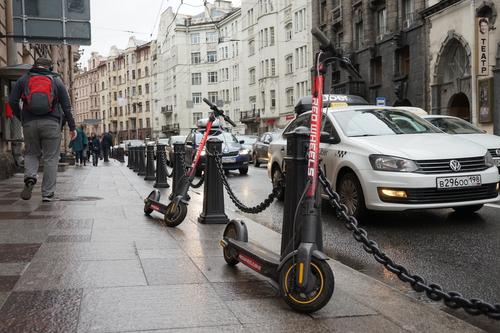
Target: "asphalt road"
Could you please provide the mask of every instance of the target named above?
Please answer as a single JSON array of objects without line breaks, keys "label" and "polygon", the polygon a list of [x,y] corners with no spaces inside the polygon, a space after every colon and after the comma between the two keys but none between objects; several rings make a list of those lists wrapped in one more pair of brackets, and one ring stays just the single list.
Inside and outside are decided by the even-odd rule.
[{"label": "asphalt road", "polygon": [[[440,284],[448,291],[458,291],[468,298],[478,298],[491,303],[500,303],[500,202],[486,206],[473,216],[461,217],[451,209],[412,211],[397,213],[374,213],[363,225],[371,239],[375,240],[379,245],[395,262],[407,267],[411,273],[419,274],[429,282]],[[363,250],[362,246],[357,243],[341,221],[337,219],[326,201],[323,201],[322,218],[324,234],[325,250],[328,255],[357,270],[363,272],[423,301],[427,301],[424,295],[415,293],[406,285],[399,281],[397,277],[385,269]],[[250,166],[249,175],[241,176],[236,172],[231,172],[229,176],[231,186],[242,202],[248,206],[252,206],[262,201],[271,191],[272,187],[265,167],[255,168]],[[250,216],[253,220],[281,232],[283,209],[283,203],[275,202],[263,213]],[[493,332],[500,332],[500,321],[488,320],[482,317],[471,317],[462,311],[447,311],[484,329]],[[226,195],[226,204],[237,210]],[[442,305],[432,302],[434,306],[444,308]]]}]

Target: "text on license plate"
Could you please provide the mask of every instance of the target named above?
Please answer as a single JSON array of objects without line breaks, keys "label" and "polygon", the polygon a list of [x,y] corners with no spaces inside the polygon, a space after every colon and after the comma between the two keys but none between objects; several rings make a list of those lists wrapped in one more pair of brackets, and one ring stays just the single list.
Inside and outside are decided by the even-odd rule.
[{"label": "text on license plate", "polygon": [[222,157],[222,163],[235,163],[236,161],[236,157]]},{"label": "text on license plate", "polygon": [[470,176],[445,177],[440,177],[436,179],[436,185],[438,189],[453,188],[480,186],[481,184],[481,175],[472,175]]}]

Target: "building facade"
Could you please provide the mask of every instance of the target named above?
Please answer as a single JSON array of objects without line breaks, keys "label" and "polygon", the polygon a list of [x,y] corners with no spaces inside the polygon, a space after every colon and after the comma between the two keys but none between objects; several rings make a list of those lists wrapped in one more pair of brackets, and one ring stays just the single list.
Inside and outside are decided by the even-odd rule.
[{"label": "building facade", "polygon": [[[497,11],[500,7],[500,1],[435,0],[429,1],[426,9],[421,13],[426,22],[427,58],[427,93],[429,97],[427,107],[434,114],[438,114],[458,116],[475,124],[490,132],[500,133],[500,51],[498,46],[500,41],[500,32],[496,28]],[[482,28],[480,22],[486,19]]]},{"label": "building facade", "polygon": [[[418,13],[425,8],[425,0],[322,0],[313,2],[313,25],[321,28],[334,42],[336,46],[345,56],[349,57],[361,75],[361,78],[351,77],[337,66],[331,66],[325,88],[335,92],[361,95],[372,103],[376,102],[377,97],[384,97],[387,105],[402,105],[422,107],[426,106],[425,83],[425,58],[423,54],[425,47],[425,37],[423,23]],[[317,41],[314,48],[317,49]]]}]

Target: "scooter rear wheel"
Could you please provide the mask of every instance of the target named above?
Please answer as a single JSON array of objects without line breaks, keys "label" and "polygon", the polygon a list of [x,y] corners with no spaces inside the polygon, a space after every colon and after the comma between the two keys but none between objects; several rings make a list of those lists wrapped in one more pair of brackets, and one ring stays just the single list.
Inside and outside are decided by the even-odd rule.
[{"label": "scooter rear wheel", "polygon": [[148,195],[148,196],[144,206],[144,213],[146,216],[150,216],[150,215],[154,210],[150,207],[151,205],[151,201],[159,201],[160,199],[160,195],[159,191],[155,190]]},{"label": "scooter rear wheel", "polygon": [[325,306],[329,301],[333,293],[334,287],[334,276],[332,271],[327,262],[313,258],[310,265],[310,276],[313,287],[310,293],[305,293],[299,290],[296,284],[296,270],[297,264],[294,258],[290,258],[283,266],[280,271],[280,280],[279,280],[281,295],[287,304],[296,311],[304,313],[311,313],[317,311]]},{"label": "scooter rear wheel", "polygon": [[[239,263],[239,261],[234,254],[230,252],[235,252],[230,249],[231,248],[225,247],[223,249],[223,255],[226,262],[229,266],[234,266]],[[229,238],[237,240],[239,239],[240,235],[238,235],[238,231],[234,223],[232,223],[228,225],[224,231],[223,237],[225,238]]]},{"label": "scooter rear wheel", "polygon": [[177,204],[177,207],[176,207],[174,212],[169,212],[175,208],[171,206],[175,204],[172,201],[167,207],[167,212],[164,216],[164,221],[167,227],[175,227],[182,223],[185,218],[187,214],[187,205],[181,202]]}]

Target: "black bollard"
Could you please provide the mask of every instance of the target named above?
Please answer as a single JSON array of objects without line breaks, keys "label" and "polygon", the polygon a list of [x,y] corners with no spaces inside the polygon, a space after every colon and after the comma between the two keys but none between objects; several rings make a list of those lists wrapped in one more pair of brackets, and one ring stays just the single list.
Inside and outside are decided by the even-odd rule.
[{"label": "black bollard", "polygon": [[144,146],[140,146],[142,147],[138,147],[138,175],[141,176],[145,176],[146,174],[146,170],[145,157],[146,147]]},{"label": "black bollard", "polygon": [[169,198],[171,200],[173,199],[173,195],[176,191],[179,180],[184,176],[185,172],[184,162],[185,152],[185,144],[176,142],[174,145],[174,154],[172,182],[172,192]]},{"label": "black bollard", "polygon": [[115,157],[119,162],[123,163],[125,162],[124,157],[124,149],[120,147],[116,149],[114,149],[115,155],[116,153]]},{"label": "black bollard", "polygon": [[145,175],[144,180],[154,180],[156,179],[155,175],[154,154],[154,145],[147,145],[146,150],[146,162]]},{"label": "black bollard", "polygon": [[222,141],[215,138],[207,140],[207,152],[208,150],[207,159],[205,165],[205,172],[203,205],[203,209],[198,219],[198,223],[209,224],[227,224],[229,220],[224,210],[224,188],[217,167],[217,163],[213,155],[217,152],[222,153]]},{"label": "black bollard", "polygon": [[140,147],[133,147],[133,170],[134,172],[138,172],[139,170],[139,153],[138,148]]},{"label": "black bollard", "polygon": [[157,188],[168,188],[169,186],[167,178],[166,157],[166,149],[165,151],[166,146],[163,144],[158,144],[157,147],[156,171],[156,175],[154,187]]},{"label": "black bollard", "polygon": [[127,167],[131,169],[132,169],[132,159],[131,155],[132,157],[131,147],[128,147],[127,162]]},{"label": "black bollard", "polygon": [[[300,242],[300,238],[295,239],[295,245],[292,243],[294,234],[299,235],[302,222],[300,218],[301,211],[296,215],[299,217],[294,226],[294,220],[299,202],[307,183],[307,155],[309,143],[309,128],[301,126],[296,128],[295,130],[285,135],[287,142],[287,155],[284,160],[286,164],[285,187],[284,209],[283,218],[281,255],[283,259],[289,253],[298,247]],[[323,251],[321,227],[317,229],[317,246],[319,251]],[[318,198],[317,205],[320,210],[320,195],[315,196]],[[319,192],[322,186],[318,186]],[[301,206],[299,210],[304,209]]]}]

